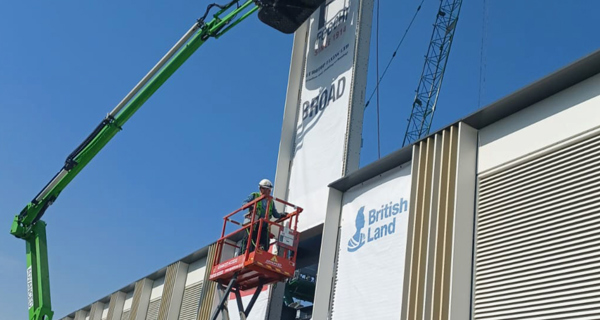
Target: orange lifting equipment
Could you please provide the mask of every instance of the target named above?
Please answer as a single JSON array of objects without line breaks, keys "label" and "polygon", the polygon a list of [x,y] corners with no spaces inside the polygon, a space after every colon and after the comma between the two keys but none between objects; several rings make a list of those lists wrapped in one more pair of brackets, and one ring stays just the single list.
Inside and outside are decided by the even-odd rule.
[{"label": "orange lifting equipment", "polygon": [[[297,230],[298,218],[303,209],[287,202],[270,196],[263,195],[224,217],[223,227],[221,237],[217,242],[215,259],[211,269],[209,279],[216,282],[220,289],[224,291],[218,306],[211,319],[217,319],[218,315],[226,309],[226,302],[230,293],[234,293],[237,303],[241,318],[247,317],[264,286],[291,278],[295,273],[299,234]],[[257,217],[257,202],[267,199],[266,212],[278,202],[294,210],[276,221],[272,221],[267,217]],[[249,289],[256,289],[247,307],[243,306],[240,292]],[[259,237],[268,235],[268,248],[263,248],[259,245],[262,241]],[[244,222],[235,221],[235,217],[249,208],[250,212],[244,215]],[[245,243],[244,248],[237,243]],[[226,234],[232,228],[237,229]],[[265,234],[263,228],[268,228]]]}]

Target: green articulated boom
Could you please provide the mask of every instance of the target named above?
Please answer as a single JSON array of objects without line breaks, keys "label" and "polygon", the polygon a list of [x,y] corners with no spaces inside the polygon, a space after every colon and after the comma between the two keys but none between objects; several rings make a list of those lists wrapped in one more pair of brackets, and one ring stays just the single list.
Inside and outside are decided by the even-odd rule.
[{"label": "green articulated boom", "polygon": [[[211,38],[218,38],[258,10],[258,18],[264,23],[284,33],[290,34],[297,30],[325,0],[235,0],[223,5],[215,4],[209,5],[205,13],[175,45],[101,122],[94,130],[67,158],[62,168],[22,211],[14,217],[11,229],[11,234],[26,241],[27,267],[29,320],[51,320],[53,315],[51,307],[45,221],[40,220],[48,208],[57,198],[62,191],[76,176],[122,128],[133,115],[169,78],[198,48]],[[213,9],[217,10],[208,23],[204,21]]]}]

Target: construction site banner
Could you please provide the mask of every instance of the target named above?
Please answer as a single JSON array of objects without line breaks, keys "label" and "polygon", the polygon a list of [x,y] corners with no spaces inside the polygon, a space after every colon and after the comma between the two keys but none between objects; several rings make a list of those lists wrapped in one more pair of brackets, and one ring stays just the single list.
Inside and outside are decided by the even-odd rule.
[{"label": "construction site banner", "polygon": [[334,292],[332,302],[332,319],[399,319],[401,310],[402,293],[408,226],[408,215],[411,179],[410,164],[406,164],[347,191],[344,195],[340,226],[337,268],[334,284]]},{"label": "construction site banner", "polygon": [[[300,87],[299,99],[295,102],[298,108],[291,168],[289,172],[288,200],[305,208],[300,223],[300,229],[304,230],[323,222],[328,192],[327,186],[347,173],[358,168],[364,95],[360,95],[360,112],[353,111],[352,102],[356,93],[364,91],[363,78],[366,78],[366,72],[358,74],[354,71],[357,64],[357,51],[362,50],[357,44],[358,39],[359,9],[363,2],[358,0],[330,0],[313,14],[309,22],[304,64],[303,80]],[[352,159],[348,159],[350,145],[358,146],[353,154]],[[359,133],[350,137],[350,126],[356,124],[354,130]],[[360,89],[356,89],[357,79],[361,80]],[[368,58],[368,39],[366,47]]]},{"label": "construction site banner", "polygon": [[[269,294],[269,290],[270,286],[264,286],[251,311],[247,318],[243,319],[252,320],[264,320],[266,317],[268,304]],[[235,294],[231,293],[228,302],[228,306],[229,320],[241,320],[237,303],[235,296]],[[247,307],[256,289],[250,289],[252,290],[242,291],[241,294],[242,300],[244,307]]]}]

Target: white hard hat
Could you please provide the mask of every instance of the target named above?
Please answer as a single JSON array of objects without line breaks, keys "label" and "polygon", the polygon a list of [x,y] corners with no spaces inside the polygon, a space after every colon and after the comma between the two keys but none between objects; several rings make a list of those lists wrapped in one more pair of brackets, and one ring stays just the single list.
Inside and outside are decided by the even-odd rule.
[{"label": "white hard hat", "polygon": [[259,187],[264,188],[272,189],[273,187],[273,186],[270,180],[266,179],[264,179],[259,182]]}]

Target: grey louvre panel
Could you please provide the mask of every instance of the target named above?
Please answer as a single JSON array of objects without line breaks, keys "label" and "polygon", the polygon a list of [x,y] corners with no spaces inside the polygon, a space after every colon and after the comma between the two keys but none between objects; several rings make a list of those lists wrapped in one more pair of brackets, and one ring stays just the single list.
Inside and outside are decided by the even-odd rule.
[{"label": "grey louvre panel", "polygon": [[161,300],[160,298],[150,301],[150,303],[148,307],[148,311],[146,316],[146,320],[157,320],[158,318],[159,309]]},{"label": "grey louvre panel", "polygon": [[129,320],[130,310],[126,310],[128,311],[125,311],[122,313],[121,320]]},{"label": "grey louvre panel", "polygon": [[540,156],[479,178],[479,185],[475,267],[473,319],[600,319],[600,136],[596,135],[576,142],[556,150],[549,150]]},{"label": "grey louvre panel", "polygon": [[196,320],[200,299],[202,289],[203,285],[203,280],[197,283],[186,287],[183,294],[182,303],[180,314],[178,320]]}]

